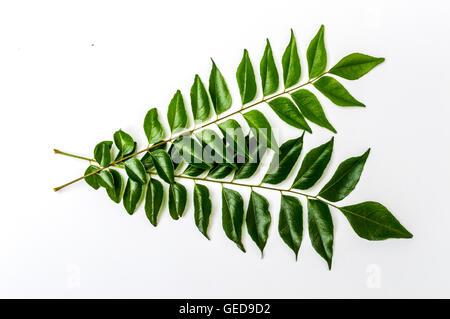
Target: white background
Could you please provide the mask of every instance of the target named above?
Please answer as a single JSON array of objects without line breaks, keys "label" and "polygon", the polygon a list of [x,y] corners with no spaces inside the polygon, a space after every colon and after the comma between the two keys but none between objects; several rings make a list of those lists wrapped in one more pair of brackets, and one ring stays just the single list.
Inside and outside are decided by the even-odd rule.
[{"label": "white background", "polygon": [[[0,297],[259,297],[277,298],[352,297],[450,297],[450,257],[448,253],[450,156],[448,119],[449,61],[450,6],[447,1],[273,1],[3,1],[0,5],[0,116],[2,171],[0,183]],[[208,241],[195,229],[191,199],[183,219],[174,222],[164,208],[157,229],[149,223],[141,207],[132,217],[127,214],[122,205],[111,202],[103,190],[94,191],[82,181],[55,194],[52,188],[81,175],[86,167],[85,162],[53,154],[53,147],[91,157],[96,142],[112,138],[113,132],[121,127],[145,145],[142,123],[148,108],[157,107],[164,122],[168,103],[176,89],[181,89],[186,99],[195,74],[207,82],[212,56],[227,80],[237,109],[240,101],[234,73],[246,47],[257,70],[267,36],[278,62],[289,39],[290,27],[295,31],[303,66],[302,82],[306,79],[305,49],[321,24],[325,25],[329,67],[352,51],[386,57],[386,62],[358,81],[340,80],[354,96],[366,104],[367,108],[339,108],[320,95],[328,118],[338,130],[332,162],[325,175],[329,178],[340,161],[373,147],[358,187],[342,204],[350,204],[370,200],[381,201],[414,235],[414,239],[371,242],[358,238],[340,212],[332,210],[335,229],[333,269],[328,272],[325,261],[312,249],[306,229],[298,261],[277,234],[279,194],[260,190],[270,201],[273,219],[264,260],[244,229],[245,254],[239,251],[221,229],[220,187],[210,184],[214,208],[209,232],[212,240]],[[299,131],[284,124],[266,106],[263,110],[277,129],[279,143],[299,135]],[[305,137],[305,150],[329,140],[331,133],[313,125],[314,134]],[[248,189],[238,188],[247,200]],[[191,196],[192,185],[184,181]]]}]

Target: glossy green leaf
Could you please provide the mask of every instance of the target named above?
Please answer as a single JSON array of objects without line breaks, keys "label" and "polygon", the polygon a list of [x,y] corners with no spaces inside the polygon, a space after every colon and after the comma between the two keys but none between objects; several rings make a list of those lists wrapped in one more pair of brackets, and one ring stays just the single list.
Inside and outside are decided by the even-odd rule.
[{"label": "glossy green leaf", "polygon": [[155,169],[156,169],[158,176],[166,182],[170,184],[174,183],[175,182],[174,175],[174,169],[172,161],[169,155],[166,150],[160,149],[154,151],[150,153],[150,155],[153,161]]},{"label": "glossy green leaf", "polygon": [[301,151],[303,146],[303,134],[301,137],[289,140],[281,145],[280,149],[279,154],[274,154],[267,173],[266,174],[263,179],[263,183],[276,184],[280,183],[286,179],[300,156]]},{"label": "glossy green leaf", "polygon": [[158,115],[158,110],[155,108],[151,108],[147,113],[145,117],[144,122],[143,128],[149,143],[154,144],[160,141],[164,138],[165,133],[162,125],[159,120]]},{"label": "glossy green leaf", "polygon": [[248,150],[246,146],[245,140],[245,136],[242,129],[240,125],[236,120],[232,119],[227,120],[218,124],[218,126],[222,133],[225,137],[225,141],[226,145],[231,145],[232,143],[237,155],[243,157],[248,157]]},{"label": "glossy green leaf", "polygon": [[[119,151],[116,156],[114,160],[114,161],[118,161],[122,159],[123,159],[124,155],[122,155],[122,151],[119,150]],[[133,142],[133,147],[131,151],[128,153],[130,154],[134,153],[136,151],[137,143],[135,142]]]},{"label": "glossy green leaf", "polygon": [[[98,179],[98,174],[94,174],[85,178],[86,183],[96,190],[100,188],[99,182]],[[85,175],[91,174],[99,169],[99,167],[94,165],[90,165],[86,170],[84,174]]]},{"label": "glossy green leaf", "polygon": [[275,63],[271,47],[268,38],[267,40],[265,50],[262,58],[260,64],[260,74],[262,83],[263,95],[266,96],[272,94],[276,92],[279,86],[279,78],[277,69]]},{"label": "glossy green leaf", "polygon": [[242,59],[238,67],[236,75],[237,80],[239,88],[242,104],[245,104],[251,101],[255,98],[257,89],[255,77],[253,68],[247,50],[244,50],[244,54]]},{"label": "glossy green leaf", "polygon": [[281,202],[279,220],[278,229],[280,236],[283,240],[294,252],[297,260],[299,250],[301,245],[303,233],[303,211],[301,203],[298,198],[292,196],[282,195],[281,198]]},{"label": "glossy green leaf", "polygon": [[168,111],[167,116],[170,128],[172,133],[174,133],[187,128],[188,124],[188,118],[187,113],[181,92],[182,91],[178,90],[177,91],[170,102],[168,107]]},{"label": "glossy green leaf", "polygon": [[99,143],[95,146],[94,153],[94,158],[99,165],[103,167],[107,167],[111,162],[111,153],[112,141],[103,141]]},{"label": "glossy green leaf", "polygon": [[175,182],[175,183],[171,184],[169,188],[169,210],[171,217],[175,220],[179,219],[183,214],[186,206],[187,196],[187,192],[185,187],[181,184]]},{"label": "glossy green leaf", "polygon": [[208,170],[202,167],[198,167],[192,164],[189,164],[186,168],[183,173],[183,175],[191,176],[192,177],[196,177],[202,174]]},{"label": "glossy green leaf", "polygon": [[140,183],[136,182],[130,178],[128,178],[123,198],[123,203],[126,210],[131,216],[135,211],[140,200],[142,196],[143,191],[143,187]]},{"label": "glossy green leaf", "polygon": [[212,167],[212,164],[204,161],[203,154],[203,148],[201,144],[190,136],[183,136],[182,138],[178,139],[173,142],[179,153],[182,157],[185,162],[189,164],[194,164],[196,167],[201,168],[208,169]]},{"label": "glossy green leaf", "polygon": [[265,153],[266,153],[267,147],[264,143],[260,145],[255,137],[249,138],[247,135],[246,140],[246,144],[249,151],[249,156],[242,164],[239,160],[237,161],[238,169],[235,174],[234,177],[235,180],[239,179],[243,179],[250,178],[257,170]]},{"label": "glossy green leaf", "polygon": [[114,178],[110,171],[104,169],[98,173],[98,181],[99,185],[107,189],[114,188]]},{"label": "glossy green leaf", "polygon": [[327,63],[327,56],[324,39],[324,26],[322,25],[316,35],[312,40],[309,45],[307,51],[307,56],[309,75],[310,79],[314,78],[320,75],[325,71]]},{"label": "glossy green leaf", "polygon": [[308,131],[309,133],[313,133],[310,127],[303,116],[295,105],[289,98],[285,97],[279,97],[275,99],[268,102],[269,105],[278,116],[284,121],[288,124],[297,128]]},{"label": "glossy green leaf", "polygon": [[335,104],[341,106],[359,106],[364,107],[365,105],[357,100],[347,91],[343,85],[339,83],[336,79],[327,76],[323,76],[312,85],[316,88],[323,94],[328,98]]},{"label": "glossy green leaf", "polygon": [[209,191],[207,187],[199,184],[195,184],[194,189],[193,202],[194,200],[194,215],[195,223],[200,232],[208,239],[210,238],[207,233],[211,211],[211,206],[212,208],[211,201]]},{"label": "glossy green leaf", "polygon": [[367,73],[379,64],[386,60],[383,58],[378,58],[366,55],[359,53],[355,53],[348,55],[339,61],[335,66],[330,69],[329,73],[334,74],[343,78],[350,80],[354,80],[358,79]]},{"label": "glossy green leaf", "polygon": [[195,79],[190,91],[191,105],[192,107],[193,117],[196,122],[204,122],[210,117],[211,113],[211,107],[208,94],[205,88],[203,83],[198,75],[195,75]]},{"label": "glossy green leaf", "polygon": [[257,245],[260,250],[262,255],[265,246],[268,238],[268,233],[271,221],[271,217],[269,209],[269,203],[266,198],[256,192],[252,191],[250,197],[246,217],[246,223],[248,232],[250,236]]},{"label": "glossy green leaf", "polygon": [[333,236],[334,228],[332,219],[328,205],[322,201],[316,200],[308,200],[308,213],[309,235],[312,245],[316,252],[326,260],[328,265],[328,268],[331,269],[333,250]]},{"label": "glossy green leaf", "polygon": [[114,202],[118,203],[121,201],[121,197],[123,188],[123,179],[120,173],[113,169],[109,170],[112,176],[113,176],[114,186],[113,188],[107,188],[106,190],[108,195]]},{"label": "glossy green leaf", "polygon": [[243,115],[249,126],[252,130],[254,136],[257,136],[261,143],[265,143],[267,146],[277,152],[278,148],[277,143],[273,134],[270,124],[264,115],[260,111],[256,110],[252,110],[243,114]]},{"label": "glossy green leaf", "polygon": [[290,41],[282,57],[283,76],[284,84],[285,88],[288,88],[294,85],[299,81],[301,73],[301,66],[297,48],[296,40],[292,28],[291,31],[291,36]]},{"label": "glossy green leaf", "polygon": [[399,221],[394,217],[388,209],[378,202],[369,201],[339,208],[346,217],[354,230],[359,236],[368,240],[384,240],[390,238],[411,238],[414,236],[401,225]]},{"label": "glossy green leaf", "polygon": [[301,112],[307,119],[316,124],[323,127],[328,129],[334,133],[336,133],[336,131],[332,125],[328,121],[321,105],[316,96],[311,92],[305,89],[303,89],[290,93],[294,101],[299,108]]},{"label": "glossy green leaf", "polygon": [[208,177],[216,179],[223,179],[229,175],[231,174],[231,173],[234,169],[234,167],[229,165],[230,164],[215,164],[214,166],[209,172],[207,176]]},{"label": "glossy green leaf", "polygon": [[217,67],[214,61],[212,59],[212,67],[209,79],[209,91],[211,98],[216,114],[220,114],[224,112],[230,108],[232,104],[232,98],[225,81],[221,73]]},{"label": "glossy green leaf", "polygon": [[158,220],[158,216],[161,209],[164,193],[162,184],[158,180],[150,178],[147,189],[146,193],[145,204],[145,212],[147,217],[153,226],[157,227]]},{"label": "glossy green leaf", "polygon": [[241,240],[242,234],[242,230],[244,215],[244,207],[243,200],[240,194],[232,189],[222,188],[222,224],[224,231],[228,238],[234,242],[244,253],[245,249],[243,245]]},{"label": "glossy green leaf", "polygon": [[311,187],[319,180],[327,166],[331,158],[332,152],[333,151],[334,137],[331,140],[313,149],[307,153],[302,163],[299,171],[291,188],[299,189],[303,190]]},{"label": "glossy green leaf", "polygon": [[183,161],[182,157],[179,151],[175,146],[173,143],[172,143],[169,148],[168,152],[170,156],[174,167],[174,171],[176,171],[178,167],[180,167],[183,165],[180,165]]},{"label": "glossy green leaf", "polygon": [[318,195],[323,198],[330,201],[335,202],[339,201],[343,199],[352,192],[359,180],[364,167],[366,161],[370,152],[370,148],[362,155],[357,157],[353,157],[346,160],[341,163],[338,167],[336,171],[330,180],[320,191]]},{"label": "glossy green leaf", "polygon": [[133,139],[130,135],[125,132],[121,130],[114,132],[114,143],[121,153],[122,157],[127,155],[133,152],[135,143]]},{"label": "glossy green leaf", "polygon": [[[167,143],[162,144],[158,145],[152,147],[151,149],[147,151],[141,159],[141,161],[147,171],[153,170],[154,168],[154,166],[153,161],[150,155],[150,153],[155,151],[159,149],[161,149],[165,150],[167,147]],[[173,146],[173,144],[171,144],[171,146],[169,150],[169,154],[171,153],[170,150]]]},{"label": "glossy green leaf", "polygon": [[143,164],[140,160],[135,157],[130,158],[124,162],[127,175],[133,180],[143,185],[147,183],[147,175],[146,170]]}]

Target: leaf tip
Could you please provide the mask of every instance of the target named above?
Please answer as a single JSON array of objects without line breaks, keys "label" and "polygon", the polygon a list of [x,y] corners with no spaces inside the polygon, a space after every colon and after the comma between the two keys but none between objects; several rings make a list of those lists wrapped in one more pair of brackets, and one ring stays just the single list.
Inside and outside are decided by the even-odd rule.
[{"label": "leaf tip", "polygon": [[54,153],[57,154],[61,154],[61,151],[57,150],[58,149],[53,149]]}]

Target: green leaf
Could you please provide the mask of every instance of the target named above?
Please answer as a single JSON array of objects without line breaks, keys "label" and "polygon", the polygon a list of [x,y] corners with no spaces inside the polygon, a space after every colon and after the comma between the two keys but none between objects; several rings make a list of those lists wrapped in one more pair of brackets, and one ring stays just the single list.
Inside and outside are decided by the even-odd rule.
[{"label": "green leaf", "polygon": [[242,104],[246,104],[254,99],[256,95],[256,90],[257,90],[255,77],[253,68],[247,51],[245,48],[243,57],[238,67],[236,75],[237,80],[239,88]]},{"label": "green leaf", "polygon": [[174,145],[185,162],[189,164],[194,164],[196,167],[201,168],[208,169],[212,167],[212,164],[205,162],[203,156],[203,147],[199,143],[199,142],[194,139],[190,136],[183,136],[173,142]]},{"label": "green leaf", "polygon": [[113,188],[107,188],[106,190],[108,195],[114,202],[119,203],[121,200],[122,191],[123,187],[123,180],[121,175],[118,171],[111,169],[109,170],[112,176],[113,176],[114,186]]},{"label": "green leaf", "polygon": [[334,228],[332,219],[328,205],[322,201],[316,200],[308,200],[308,213],[309,235],[313,247],[317,252],[321,256],[327,261],[328,268],[331,269],[333,250],[333,234]]},{"label": "green leaf", "polygon": [[237,155],[243,157],[248,157],[248,150],[246,146],[244,133],[241,126],[236,120],[232,119],[227,120],[218,124],[218,126],[222,133],[225,137],[225,145],[233,145]]},{"label": "green leaf", "polygon": [[[96,190],[100,188],[100,186],[98,180],[98,174],[94,174],[85,178],[86,183]],[[86,170],[84,174],[85,175],[87,175],[96,171],[100,168],[99,167],[94,165],[90,165]]]},{"label": "green leaf", "polygon": [[94,153],[94,158],[99,165],[103,167],[107,167],[111,162],[111,153],[112,141],[103,141],[99,143],[95,146]]},{"label": "green leaf", "polygon": [[[119,151],[116,156],[114,160],[114,161],[118,161],[122,159],[123,159],[124,155],[123,156],[122,151],[119,150]],[[137,143],[135,142],[133,142],[133,147],[131,151],[129,152],[130,154],[135,152],[136,151]]]},{"label": "green leaf", "polygon": [[223,179],[229,175],[230,175],[234,168],[228,164],[215,164],[215,165],[210,171],[207,176],[208,177],[216,179]]},{"label": "green leaf", "polygon": [[208,145],[214,152],[211,160],[214,159],[214,162],[221,163],[227,163],[234,166],[232,154],[229,156],[222,138],[219,134],[214,131],[210,129],[205,129],[195,135],[204,145]]},{"label": "green leaf", "polygon": [[174,171],[176,171],[178,167],[179,167],[183,160],[178,149],[177,149],[173,143],[172,143],[169,148],[169,150],[168,152],[170,156],[174,167]]},{"label": "green leaf", "polygon": [[275,99],[268,102],[269,105],[278,116],[284,121],[288,124],[297,128],[308,131],[309,133],[313,133],[310,127],[303,116],[299,111],[299,110],[295,105],[289,98],[285,97],[279,97]]},{"label": "green leaf", "polygon": [[250,236],[257,245],[261,252],[261,257],[266,244],[268,237],[268,233],[271,221],[271,217],[269,209],[269,204],[266,198],[252,190],[249,202],[246,217],[246,223],[248,232]]},{"label": "green leaf", "polygon": [[325,71],[327,63],[327,56],[324,39],[324,26],[322,25],[316,35],[312,40],[309,45],[307,51],[307,57],[309,73],[309,78],[311,79],[316,77],[320,75]]},{"label": "green leaf", "polygon": [[302,89],[291,93],[291,95],[294,101],[299,108],[302,113],[307,119],[316,124],[323,127],[328,129],[334,133],[336,133],[336,131],[332,125],[329,122],[326,117],[322,107],[320,103],[315,95],[306,89]]},{"label": "green leaf", "polygon": [[262,84],[263,91],[263,95],[266,96],[274,93],[277,91],[279,84],[279,78],[277,69],[275,63],[271,47],[268,38],[267,41],[264,53],[260,63],[260,73]]},{"label": "green leaf", "polygon": [[127,175],[133,180],[143,185],[147,183],[147,174],[144,166],[140,160],[135,157],[130,158],[124,162]]},{"label": "green leaf", "polygon": [[210,116],[211,112],[211,107],[208,94],[199,76],[195,74],[195,79],[190,91],[191,104],[194,120],[198,122],[203,122],[207,120]]},{"label": "green leaf", "polygon": [[331,140],[315,148],[308,152],[304,159],[302,163],[299,171],[291,188],[299,189],[303,190],[311,187],[319,180],[328,164],[330,160],[332,154],[334,141],[334,137],[332,137]]},{"label": "green leaf", "polygon": [[123,203],[126,210],[131,216],[135,211],[139,202],[143,192],[143,187],[140,183],[136,182],[130,178],[128,178],[127,183],[125,189],[123,200]]},{"label": "green leaf", "polygon": [[401,225],[399,221],[394,217],[388,209],[378,202],[369,201],[339,208],[346,217],[350,223],[355,232],[361,237],[368,240],[384,240],[390,238],[412,238],[413,235]]},{"label": "green leaf", "polygon": [[224,231],[228,238],[234,242],[244,253],[245,249],[241,241],[244,211],[243,200],[240,194],[232,189],[222,188],[222,224]]},{"label": "green leaf", "polygon": [[359,53],[354,53],[349,55],[348,55],[342,59],[333,67],[332,67],[328,73],[334,74],[343,78],[350,80],[354,80],[358,79],[370,71],[376,66],[386,60],[383,58],[378,58],[366,55]]},{"label": "green leaf", "polygon": [[291,36],[290,41],[282,57],[283,76],[284,84],[285,88],[288,88],[294,85],[299,81],[301,73],[301,66],[297,48],[296,40],[292,28],[291,31]]},{"label": "green leaf", "polygon": [[335,104],[341,106],[358,106],[365,107],[365,105],[357,100],[347,91],[343,85],[339,83],[336,79],[327,76],[323,76],[312,85],[328,98]]},{"label": "green leaf", "polygon": [[364,154],[358,157],[353,157],[346,160],[341,163],[338,167],[336,171],[330,180],[320,191],[318,195],[323,198],[332,202],[336,202],[343,199],[352,192],[359,180],[364,167],[366,161],[370,152],[369,148]]},{"label": "green leaf", "polygon": [[114,132],[114,143],[121,153],[121,157],[128,155],[133,152],[135,144],[135,143],[132,137],[128,134],[121,130]]},{"label": "green leaf", "polygon": [[187,196],[187,192],[185,187],[181,184],[174,182],[176,183],[170,184],[169,191],[169,210],[171,217],[175,220],[179,219],[182,216],[186,206]]},{"label": "green leaf", "polygon": [[98,181],[99,185],[107,189],[114,188],[114,178],[110,171],[108,170],[103,170],[98,173]]},{"label": "green leaf", "polygon": [[[147,171],[154,169],[154,166],[153,161],[150,155],[150,153],[155,151],[156,150],[161,149],[165,150],[167,147],[167,143],[164,143],[153,147],[147,151],[141,159],[141,161]],[[172,143],[171,146],[169,150],[169,154],[171,153],[170,150],[172,149],[173,145]]]},{"label": "green leaf", "polygon": [[243,179],[250,178],[256,172],[265,153],[267,149],[265,144],[259,144],[257,139],[254,137],[250,138],[247,135],[246,140],[246,144],[249,151],[249,157],[242,163],[238,162],[238,169],[235,174],[234,177],[235,180],[239,179]]},{"label": "green leaf", "polygon": [[200,232],[208,239],[210,238],[207,233],[211,211],[211,206],[212,208],[211,201],[209,191],[207,187],[199,184],[195,184],[194,191],[193,199],[194,203],[194,213],[195,223]]},{"label": "green leaf", "polygon": [[281,198],[281,203],[279,220],[278,229],[280,236],[283,240],[294,252],[297,260],[299,250],[301,245],[303,233],[303,211],[301,203],[297,198],[292,196],[282,195]]},{"label": "green leaf", "polygon": [[182,95],[178,89],[174,96],[170,102],[167,115],[170,128],[172,133],[185,129],[188,125],[188,118]]},{"label": "green leaf", "polygon": [[252,110],[243,114],[243,115],[248,124],[252,130],[254,136],[260,140],[260,143],[264,143],[270,148],[277,152],[278,147],[271,128],[270,124],[264,115],[260,111],[256,110]]},{"label": "green leaf", "polygon": [[143,128],[149,143],[152,144],[156,143],[162,140],[163,139],[165,134],[162,125],[159,120],[158,115],[158,110],[155,108],[151,108],[147,113],[145,117],[144,122]]},{"label": "green leaf", "polygon": [[172,161],[169,155],[165,150],[161,149],[151,152],[150,154],[157,172],[158,176],[166,182],[170,184],[174,183],[175,182],[174,175],[174,169]]},{"label": "green leaf", "polygon": [[303,146],[303,134],[301,137],[294,139],[289,140],[283,144],[280,148],[279,154],[274,154],[267,173],[266,174],[263,179],[263,183],[276,184],[280,183],[286,179],[300,156],[301,151]]},{"label": "green leaf", "polygon": [[211,98],[216,114],[220,114],[224,112],[230,108],[232,104],[232,98],[225,81],[221,73],[214,62],[211,58],[212,62],[212,67],[209,80],[209,91]]},{"label": "green leaf", "polygon": [[193,164],[189,164],[185,170],[184,169],[183,175],[191,176],[192,177],[196,177],[208,170],[202,167],[198,167]]},{"label": "green leaf", "polygon": [[161,209],[162,201],[163,201],[164,193],[162,184],[158,180],[150,178],[147,189],[145,201],[145,212],[147,217],[152,225],[156,227],[158,222],[158,216]]}]

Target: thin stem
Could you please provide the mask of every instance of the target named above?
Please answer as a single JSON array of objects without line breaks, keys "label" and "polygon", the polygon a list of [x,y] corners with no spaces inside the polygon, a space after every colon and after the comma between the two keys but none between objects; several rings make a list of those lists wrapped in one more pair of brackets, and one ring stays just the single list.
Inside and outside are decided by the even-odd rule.
[{"label": "thin stem", "polygon": [[208,126],[235,115],[253,107],[276,98],[282,95],[287,94],[300,88],[313,83],[315,81],[327,73],[326,71],[315,78],[311,79],[307,82],[292,88],[286,90],[286,89],[278,93],[265,98],[252,104],[246,106],[242,105],[240,109],[222,117],[218,117],[214,120],[179,134],[174,137],[171,136],[170,138],[162,141],[153,145],[117,160],[104,167],[102,167],[97,170],[78,178],[71,181],[58,187],[54,188],[54,191],[58,191],[63,188],[68,186],[85,178],[95,174],[111,166],[114,166],[130,158],[140,154],[148,151],[159,146],[173,141],[182,136],[188,135],[192,135],[196,131],[204,128]]},{"label": "thin stem", "polygon": [[94,159],[81,156],[68,153],[60,151],[61,150],[55,149],[54,148],[54,153],[57,154],[59,154],[67,156],[84,160],[92,162],[96,162],[95,161]]}]

